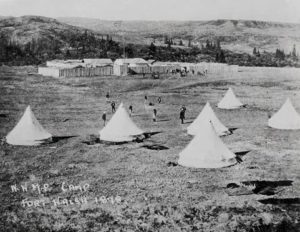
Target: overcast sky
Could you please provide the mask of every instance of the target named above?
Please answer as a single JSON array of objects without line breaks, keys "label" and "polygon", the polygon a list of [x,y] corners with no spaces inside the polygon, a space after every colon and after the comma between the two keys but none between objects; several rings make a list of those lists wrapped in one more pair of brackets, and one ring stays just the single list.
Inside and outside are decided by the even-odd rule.
[{"label": "overcast sky", "polygon": [[122,20],[201,20],[224,19],[245,19],[284,22],[293,22],[300,23],[300,0],[0,0],[0,16],[11,16],[34,15],[39,15],[51,17],[86,17],[103,19]]}]

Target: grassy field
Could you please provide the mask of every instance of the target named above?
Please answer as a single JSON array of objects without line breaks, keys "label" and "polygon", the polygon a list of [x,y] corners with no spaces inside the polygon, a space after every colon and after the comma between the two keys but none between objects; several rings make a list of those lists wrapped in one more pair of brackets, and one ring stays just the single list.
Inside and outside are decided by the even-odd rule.
[{"label": "grassy field", "polygon": [[[239,73],[225,73],[203,77],[189,77],[183,78],[168,76],[158,80],[135,77],[79,78],[57,79],[37,75],[35,67],[0,67],[0,137],[5,137],[17,122],[29,103],[41,124],[57,138],[53,143],[36,147],[11,146],[3,142],[0,147],[1,166],[0,171],[0,231],[96,231],[299,231],[300,207],[300,131],[284,131],[267,128],[268,115],[277,111],[289,96],[296,108],[300,113],[300,71],[293,69],[242,68]],[[228,147],[235,152],[243,152],[242,162],[234,166],[220,169],[190,169],[176,165],[179,152],[193,139],[184,131],[201,110],[208,100],[219,118],[228,128],[236,128],[233,134],[222,138]],[[118,104],[122,101],[127,107],[132,103],[134,111],[133,119],[144,131],[154,134],[142,142],[117,145],[98,143],[88,144],[103,126],[101,115],[106,110],[111,118],[110,104],[106,103],[105,96],[107,91]],[[225,93],[228,87],[232,87],[239,99],[248,106],[242,109],[229,111],[217,109],[215,106]],[[152,122],[151,112],[147,112],[144,107],[144,95],[158,108],[158,122]],[[70,205],[70,201],[55,206],[51,200],[59,198],[71,200],[77,197],[86,197],[87,202]],[[61,188],[62,183],[76,185],[90,184],[86,191],[77,190],[64,192]],[[23,199],[35,200],[40,199],[51,199],[45,206],[39,205],[28,206],[21,204]],[[121,202],[94,203],[94,197],[112,197],[120,196]],[[30,189],[31,184],[49,184],[51,191],[39,193]],[[179,119],[179,109],[184,104],[187,108],[187,122],[181,126]],[[15,184],[19,186],[28,183],[28,191],[12,192],[11,186]],[[252,192],[248,181],[255,181],[255,188]],[[239,188],[227,188],[229,183],[236,183]],[[160,105],[156,102],[159,96],[163,99]]]}]

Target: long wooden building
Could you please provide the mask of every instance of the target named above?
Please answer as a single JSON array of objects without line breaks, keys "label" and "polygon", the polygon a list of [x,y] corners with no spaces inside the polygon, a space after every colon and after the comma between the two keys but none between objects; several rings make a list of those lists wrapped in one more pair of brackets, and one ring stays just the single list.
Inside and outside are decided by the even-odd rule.
[{"label": "long wooden building", "polygon": [[59,78],[60,77],[81,77],[104,76],[109,76],[113,75],[113,63],[111,59],[85,59],[81,60],[55,60],[46,62],[46,67],[38,67],[38,73],[45,76],[51,76]]}]

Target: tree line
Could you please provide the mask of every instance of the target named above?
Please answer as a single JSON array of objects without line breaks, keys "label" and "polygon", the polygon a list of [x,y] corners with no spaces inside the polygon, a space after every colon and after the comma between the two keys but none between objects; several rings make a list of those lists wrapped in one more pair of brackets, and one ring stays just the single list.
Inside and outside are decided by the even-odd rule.
[{"label": "tree line", "polygon": [[167,46],[155,46],[155,40],[148,45],[130,44],[121,44],[113,39],[111,35],[95,35],[94,33],[86,31],[76,31],[76,33],[64,32],[56,34],[48,38],[34,38],[25,44],[21,44],[8,38],[4,35],[0,33],[0,64],[17,65],[36,65],[41,64],[48,60],[57,59],[71,59],[94,58],[107,58],[116,59],[124,56],[128,58],[139,57],[146,59],[152,59],[161,61],[182,62],[214,62],[252,66],[300,66],[295,44],[290,54],[286,54],[283,50],[278,49],[273,53],[262,51],[255,47],[252,54],[245,53],[241,54],[222,49],[220,39],[207,40],[199,45],[194,43],[189,37],[186,46],[182,47],[184,43],[181,39],[176,43],[174,38],[163,37]]}]

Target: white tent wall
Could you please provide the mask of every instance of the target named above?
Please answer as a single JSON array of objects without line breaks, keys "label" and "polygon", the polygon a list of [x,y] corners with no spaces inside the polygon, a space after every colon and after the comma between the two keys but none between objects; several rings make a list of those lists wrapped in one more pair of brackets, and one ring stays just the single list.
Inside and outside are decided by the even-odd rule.
[{"label": "white tent wall", "polygon": [[125,106],[121,103],[118,108],[117,110],[108,122],[104,128],[103,128],[99,131],[100,139],[100,140],[112,142],[122,142],[133,141],[136,137],[137,136],[143,135],[144,132],[133,122],[132,118],[131,118],[126,110]]},{"label": "white tent wall", "polygon": [[124,65],[114,64],[113,67],[113,75],[118,76],[127,76],[128,74],[128,65]]},{"label": "white tent wall", "polygon": [[38,74],[45,76],[60,77],[60,70],[58,68],[50,67],[38,67]]},{"label": "white tent wall", "polygon": [[131,59],[118,59],[113,63],[111,59],[94,59],[72,60],[54,60],[46,62],[47,67],[43,67],[39,68],[39,74],[47,76],[60,77],[77,77],[100,76],[108,76],[112,75],[121,76],[127,76],[130,70],[137,74],[145,74],[158,73],[163,74],[170,73],[176,70],[185,69],[195,75],[206,72],[214,74],[219,73],[229,73],[238,72],[238,65],[229,65],[221,63],[209,63],[205,62],[195,63],[173,62],[154,62],[153,65],[149,65],[147,62],[140,58],[135,58]]},{"label": "white tent wall", "polygon": [[180,68],[179,66],[171,65],[153,65],[149,68],[151,68],[151,72],[154,73],[162,73],[160,74],[167,73],[171,73],[172,71]]},{"label": "white tent wall", "polygon": [[46,64],[47,67],[51,67],[64,68],[72,68],[80,66],[84,67],[86,66],[82,60],[53,60],[51,61],[47,61]]},{"label": "white tent wall", "polygon": [[109,76],[113,75],[113,68],[110,66],[107,66],[103,67],[85,68],[63,69],[59,70],[59,76],[62,77],[83,77],[102,76]]},{"label": "white tent wall", "polygon": [[83,77],[102,76],[109,76],[113,75],[113,67],[109,66],[104,66],[106,67],[99,67],[89,68],[85,67],[77,68],[72,68],[62,69],[55,67],[39,67],[38,69],[38,73],[44,76],[61,77]]},{"label": "white tent wall", "polygon": [[6,137],[7,144],[8,143],[12,145],[24,145],[29,146],[38,145],[42,144],[46,140],[51,138],[53,136],[48,132],[43,128],[43,127],[38,121],[31,110],[30,106],[28,106],[25,111],[23,115],[19,121],[14,128],[10,131]]},{"label": "white tent wall", "polygon": [[92,67],[110,66],[113,66],[113,61],[110,59],[83,59],[84,63],[89,66]]},{"label": "white tent wall", "polygon": [[233,165],[237,162],[235,158],[235,154],[229,150],[217,134],[211,122],[205,121],[201,126],[201,128],[197,134],[185,148],[180,152],[179,157],[178,164],[188,167],[199,168],[219,168]]},{"label": "white tent wall", "polygon": [[299,130],[300,128],[300,116],[292,104],[291,100],[288,98],[284,104],[281,107],[268,121],[268,126],[269,126],[276,129],[289,130]]},{"label": "white tent wall", "polygon": [[131,66],[130,68],[129,66],[129,71],[131,71],[137,74],[147,74],[151,73],[151,68],[148,66]]}]

